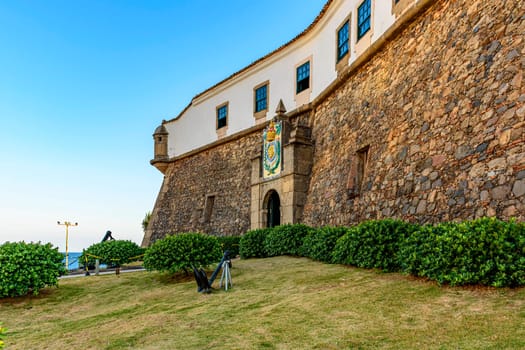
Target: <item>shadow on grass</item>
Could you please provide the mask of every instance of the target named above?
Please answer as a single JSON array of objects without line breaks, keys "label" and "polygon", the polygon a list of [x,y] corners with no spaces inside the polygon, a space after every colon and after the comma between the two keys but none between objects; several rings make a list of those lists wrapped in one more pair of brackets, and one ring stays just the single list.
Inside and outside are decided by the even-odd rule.
[{"label": "shadow on grass", "polygon": [[[160,283],[165,284],[169,284],[184,283],[194,281],[194,277],[192,271],[191,274],[188,270],[188,273],[187,273],[183,271],[181,272],[174,273],[166,272],[161,272],[155,275],[154,280],[155,280]],[[209,275],[209,271],[206,271],[207,275]]]},{"label": "shadow on grass", "polygon": [[[52,286],[41,289],[37,295],[30,293],[26,295],[22,296],[10,297],[0,298],[0,306],[21,306],[25,304],[30,304],[25,308],[31,308],[29,305],[36,301],[47,301],[51,296],[55,295],[60,290],[59,286]],[[74,289],[73,294],[79,294],[83,292],[83,288],[67,288],[70,289]]]}]

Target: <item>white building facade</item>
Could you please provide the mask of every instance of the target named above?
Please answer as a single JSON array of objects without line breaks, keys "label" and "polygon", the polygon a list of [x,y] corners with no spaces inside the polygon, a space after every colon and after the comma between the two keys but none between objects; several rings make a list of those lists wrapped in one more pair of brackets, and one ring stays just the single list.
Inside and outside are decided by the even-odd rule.
[{"label": "white building facade", "polygon": [[[176,118],[163,122],[163,134],[167,139],[167,152],[161,159],[174,159],[222,140],[268,121],[274,117],[276,109],[281,99],[289,112],[308,104],[321,95],[332,84],[337,80],[339,73],[349,66],[358,64],[370,47],[381,41],[387,32],[395,29],[396,19],[407,11],[416,11],[420,3],[428,3],[430,0],[329,0],[314,22],[302,33],[286,44],[193,98],[189,104]],[[198,133],[188,133],[198,125]]]}]

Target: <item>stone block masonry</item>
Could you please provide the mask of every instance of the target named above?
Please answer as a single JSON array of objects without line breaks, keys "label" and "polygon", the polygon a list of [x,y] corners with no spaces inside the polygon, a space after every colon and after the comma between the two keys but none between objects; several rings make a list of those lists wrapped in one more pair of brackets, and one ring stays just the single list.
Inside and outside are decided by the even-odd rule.
[{"label": "stone block masonry", "polygon": [[238,235],[250,229],[250,201],[251,167],[250,160],[254,154],[260,152],[260,133],[256,132],[240,138],[183,158],[170,163],[163,182],[143,244],[146,245],[170,233],[185,232],[204,232],[216,235]]},{"label": "stone block masonry", "polygon": [[[367,63],[353,73],[347,81],[317,106],[313,117],[315,150],[310,186],[302,222],[315,226],[358,223],[363,220],[391,217],[420,222],[471,219],[484,216],[496,216],[502,219],[525,219],[525,86],[523,80],[525,65],[525,1],[455,1],[438,1],[404,29]],[[356,154],[364,147],[369,147],[363,178],[357,196],[351,187],[359,159]]]},{"label": "stone block masonry", "polygon": [[[525,1],[437,0],[396,32],[373,56],[360,66],[346,68],[340,76],[347,76],[310,105],[293,127],[292,135],[302,135],[298,148],[285,147],[294,158],[284,158],[285,167],[293,161],[293,169],[285,168],[281,180],[261,181],[259,167],[262,145],[262,127],[161,164],[165,169],[165,177],[142,245],[147,245],[171,232],[198,231],[219,235],[240,235],[252,228],[264,226],[264,199],[270,190],[277,191],[281,199],[281,214],[312,226],[353,224],[370,219],[395,218],[422,223],[471,219],[486,216],[525,221]],[[296,110],[289,115],[300,115]]]}]

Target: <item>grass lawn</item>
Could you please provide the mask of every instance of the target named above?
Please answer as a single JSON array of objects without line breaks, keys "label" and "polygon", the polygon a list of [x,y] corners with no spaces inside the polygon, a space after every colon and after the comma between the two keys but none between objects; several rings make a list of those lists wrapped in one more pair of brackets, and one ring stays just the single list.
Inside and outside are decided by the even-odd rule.
[{"label": "grass lawn", "polygon": [[[37,297],[0,299],[0,320],[8,330],[5,350],[19,349],[260,349],[525,349],[525,289],[460,288],[440,287],[433,283],[397,274],[384,274],[373,271],[319,263],[303,258],[278,257],[273,258],[234,261],[232,270],[233,288],[227,291],[217,289],[212,294],[204,295],[197,293],[193,277],[172,277],[154,272],[138,272],[126,274],[82,277],[61,280],[58,288],[47,288]],[[213,286],[218,287],[219,277]]]}]

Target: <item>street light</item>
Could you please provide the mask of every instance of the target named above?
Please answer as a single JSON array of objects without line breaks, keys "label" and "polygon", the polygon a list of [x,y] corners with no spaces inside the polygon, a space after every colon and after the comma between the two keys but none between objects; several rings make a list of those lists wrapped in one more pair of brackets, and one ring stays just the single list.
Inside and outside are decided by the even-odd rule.
[{"label": "street light", "polygon": [[61,225],[66,227],[66,240],[65,259],[65,266],[67,271],[69,270],[68,267],[68,230],[69,226],[78,226],[78,223],[75,222],[74,224],[70,222],[66,221],[63,223],[62,223],[59,221],[56,222],[58,223],[56,224]]}]

